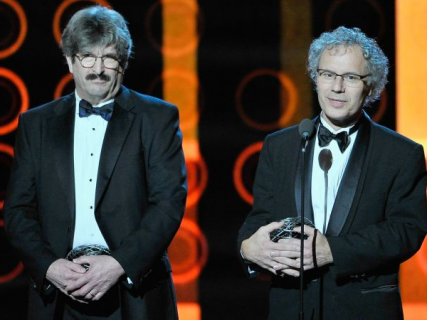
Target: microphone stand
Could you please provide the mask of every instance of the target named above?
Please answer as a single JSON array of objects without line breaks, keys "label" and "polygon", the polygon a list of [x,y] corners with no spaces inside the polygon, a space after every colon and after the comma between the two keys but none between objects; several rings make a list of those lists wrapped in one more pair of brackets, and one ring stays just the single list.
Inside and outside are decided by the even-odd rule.
[{"label": "microphone stand", "polygon": [[299,132],[302,138],[302,145],[301,149],[302,155],[302,160],[301,183],[301,227],[300,244],[301,248],[300,253],[300,308],[299,319],[304,320],[304,262],[304,248],[305,234],[304,230],[305,220],[305,212],[304,205],[305,201],[304,197],[305,193],[305,169],[306,149],[308,144],[308,140],[313,133],[315,129],[313,122],[308,119],[303,119],[299,126]]},{"label": "microphone stand", "polygon": [[304,205],[305,201],[304,197],[305,193],[305,162],[306,148],[308,143],[308,139],[309,135],[303,134],[302,147],[301,151],[302,153],[302,160],[301,183],[301,235],[300,240],[301,240],[300,263],[300,307],[299,320],[304,320],[304,262],[304,237],[305,233],[304,232],[305,212]]}]

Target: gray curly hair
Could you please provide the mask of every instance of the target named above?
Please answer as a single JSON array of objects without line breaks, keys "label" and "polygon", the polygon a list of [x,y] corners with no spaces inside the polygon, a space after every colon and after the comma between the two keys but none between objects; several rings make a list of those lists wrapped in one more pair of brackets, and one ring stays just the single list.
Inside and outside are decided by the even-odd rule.
[{"label": "gray curly hair", "polygon": [[371,75],[367,81],[371,91],[365,100],[365,106],[380,98],[380,96],[387,82],[388,68],[388,60],[375,40],[366,36],[359,28],[352,28],[352,29],[341,26],[331,32],[323,32],[320,37],[314,40],[310,46],[307,64],[307,69],[312,80],[316,84],[317,69],[318,69],[320,58],[325,49],[329,50],[342,45],[347,46],[357,45],[362,49],[363,55],[367,62],[369,72]]},{"label": "gray curly hair", "polygon": [[98,5],[80,10],[73,15],[63,32],[60,46],[65,56],[72,57],[73,64],[75,60],[74,55],[85,50],[96,47],[106,47],[112,45],[116,48],[119,60],[125,69],[132,52],[133,43],[128,29],[126,20],[117,11]]}]

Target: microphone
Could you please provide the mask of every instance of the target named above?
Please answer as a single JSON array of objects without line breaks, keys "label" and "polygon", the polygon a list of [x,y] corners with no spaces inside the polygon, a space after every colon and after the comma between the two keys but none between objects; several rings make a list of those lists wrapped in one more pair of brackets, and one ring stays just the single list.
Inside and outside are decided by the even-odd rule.
[{"label": "microphone", "polygon": [[331,151],[328,149],[324,149],[319,153],[319,157],[318,157],[320,168],[327,174],[332,165],[333,159]]},{"label": "microphone", "polygon": [[312,121],[308,119],[303,119],[299,125],[299,132],[302,138],[305,140],[309,139],[312,135],[314,131],[315,127]]},{"label": "microphone", "polygon": [[319,155],[318,159],[320,168],[324,171],[325,186],[324,203],[324,213],[323,230],[323,234],[327,233],[326,232],[327,211],[328,187],[328,172],[332,165],[333,161],[333,157],[331,151],[328,149],[323,149],[319,154]]}]

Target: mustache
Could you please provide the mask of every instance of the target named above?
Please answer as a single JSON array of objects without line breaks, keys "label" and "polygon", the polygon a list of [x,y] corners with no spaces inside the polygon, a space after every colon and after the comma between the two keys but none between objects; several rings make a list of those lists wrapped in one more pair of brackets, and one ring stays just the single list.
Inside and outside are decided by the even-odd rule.
[{"label": "mustache", "polygon": [[110,81],[111,79],[111,77],[110,76],[106,74],[102,74],[98,75],[93,73],[89,74],[88,74],[85,79],[91,81],[89,80],[94,80],[99,79],[103,81]]}]

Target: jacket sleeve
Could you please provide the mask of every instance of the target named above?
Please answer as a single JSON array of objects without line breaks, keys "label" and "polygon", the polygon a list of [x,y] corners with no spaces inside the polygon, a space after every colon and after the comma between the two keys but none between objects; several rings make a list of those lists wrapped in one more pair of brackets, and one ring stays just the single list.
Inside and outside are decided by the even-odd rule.
[{"label": "jacket sleeve", "polygon": [[3,211],[5,223],[5,230],[9,240],[14,248],[18,250],[19,255],[23,262],[30,277],[31,283],[36,290],[42,291],[45,285],[45,276],[48,268],[52,262],[58,259],[42,236],[41,226],[38,217],[38,203],[36,177],[37,163],[36,147],[37,134],[30,135],[27,129],[27,125],[26,120],[33,121],[31,117],[26,118],[26,114],[21,114],[16,139],[14,151],[14,162],[12,168],[6,197]]},{"label": "jacket sleeve", "polygon": [[255,264],[248,264],[240,254],[240,250],[242,242],[252,236],[259,228],[272,222],[271,209],[274,201],[273,186],[273,180],[274,170],[270,155],[269,146],[270,148],[269,136],[264,141],[260,156],[253,187],[254,201],[253,208],[246,218],[238,233],[237,248],[245,272],[250,278],[257,276],[261,269]]},{"label": "jacket sleeve", "polygon": [[130,234],[123,238],[119,247],[113,250],[112,255],[122,266],[134,285],[138,287],[162,257],[170,244],[178,229],[182,220],[185,209],[187,190],[186,167],[182,147],[182,134],[179,128],[178,108],[169,105],[160,116],[152,117],[146,116],[143,126],[144,130],[141,134],[144,145],[144,152],[147,189],[147,203],[138,225]]}]

